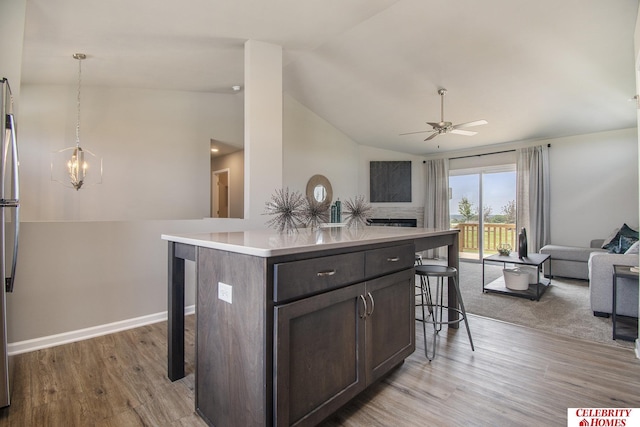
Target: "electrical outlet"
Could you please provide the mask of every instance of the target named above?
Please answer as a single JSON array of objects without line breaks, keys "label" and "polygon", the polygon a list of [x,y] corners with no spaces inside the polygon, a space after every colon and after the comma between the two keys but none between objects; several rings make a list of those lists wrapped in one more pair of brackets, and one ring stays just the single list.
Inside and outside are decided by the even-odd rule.
[{"label": "electrical outlet", "polygon": [[218,282],[218,297],[219,299],[229,303],[230,304],[232,304],[232,286],[221,282]]}]

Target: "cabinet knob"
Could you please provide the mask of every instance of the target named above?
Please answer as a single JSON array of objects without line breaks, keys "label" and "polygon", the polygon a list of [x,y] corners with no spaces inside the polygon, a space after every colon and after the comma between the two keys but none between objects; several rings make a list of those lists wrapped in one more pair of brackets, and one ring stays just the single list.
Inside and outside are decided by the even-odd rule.
[{"label": "cabinet knob", "polygon": [[398,256],[394,257],[391,257],[387,258],[387,261],[390,262],[398,262],[400,259],[400,257],[396,257]]}]

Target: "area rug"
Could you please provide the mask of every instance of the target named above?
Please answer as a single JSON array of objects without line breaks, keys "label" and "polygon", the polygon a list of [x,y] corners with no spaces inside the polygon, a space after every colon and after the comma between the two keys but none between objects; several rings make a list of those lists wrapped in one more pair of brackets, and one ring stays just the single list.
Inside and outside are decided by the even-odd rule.
[{"label": "area rug", "polygon": [[[554,278],[541,299],[537,301],[493,293],[482,293],[482,263],[460,262],[460,283],[465,307],[468,313],[521,325],[554,333],[617,346],[632,348],[633,342],[612,339],[612,327],[611,318],[594,317],[590,307],[588,281]],[[485,279],[487,284],[502,274],[502,265],[486,264]]]}]

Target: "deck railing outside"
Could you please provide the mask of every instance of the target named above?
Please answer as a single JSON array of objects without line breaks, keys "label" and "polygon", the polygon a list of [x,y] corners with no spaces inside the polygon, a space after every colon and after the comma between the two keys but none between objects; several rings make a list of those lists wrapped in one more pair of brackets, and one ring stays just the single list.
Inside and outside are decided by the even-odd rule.
[{"label": "deck railing outside", "polygon": [[[497,247],[503,243],[507,243],[511,245],[512,250],[516,250],[516,238],[517,236],[515,224],[495,223],[484,223],[484,238],[483,253],[488,254],[497,253]],[[479,223],[467,222],[465,223],[455,223],[451,224],[451,228],[460,229],[459,242],[460,252],[479,253],[478,241]]]}]

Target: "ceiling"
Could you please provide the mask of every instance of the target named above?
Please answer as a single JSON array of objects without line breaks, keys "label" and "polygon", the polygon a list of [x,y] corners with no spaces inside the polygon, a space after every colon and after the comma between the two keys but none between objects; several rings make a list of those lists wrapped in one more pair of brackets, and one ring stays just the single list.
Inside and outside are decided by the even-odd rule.
[{"label": "ceiling", "polygon": [[[238,96],[230,88],[243,82],[243,42],[250,38],[283,46],[283,90],[360,144],[414,154],[428,154],[517,141],[574,135],[636,127],[635,90],[633,35],[639,0],[546,0],[526,1],[500,0],[204,0],[160,1],[155,0],[28,0],[22,68],[22,84],[75,84],[78,67],[71,54],[84,51],[89,57],[83,64],[83,84],[211,92]],[[429,129],[425,122],[440,121],[439,88],[446,88],[444,119],[456,123],[485,119],[489,124],[472,129],[480,132],[474,136],[446,134],[424,142],[429,133],[399,136],[403,133]]]}]

